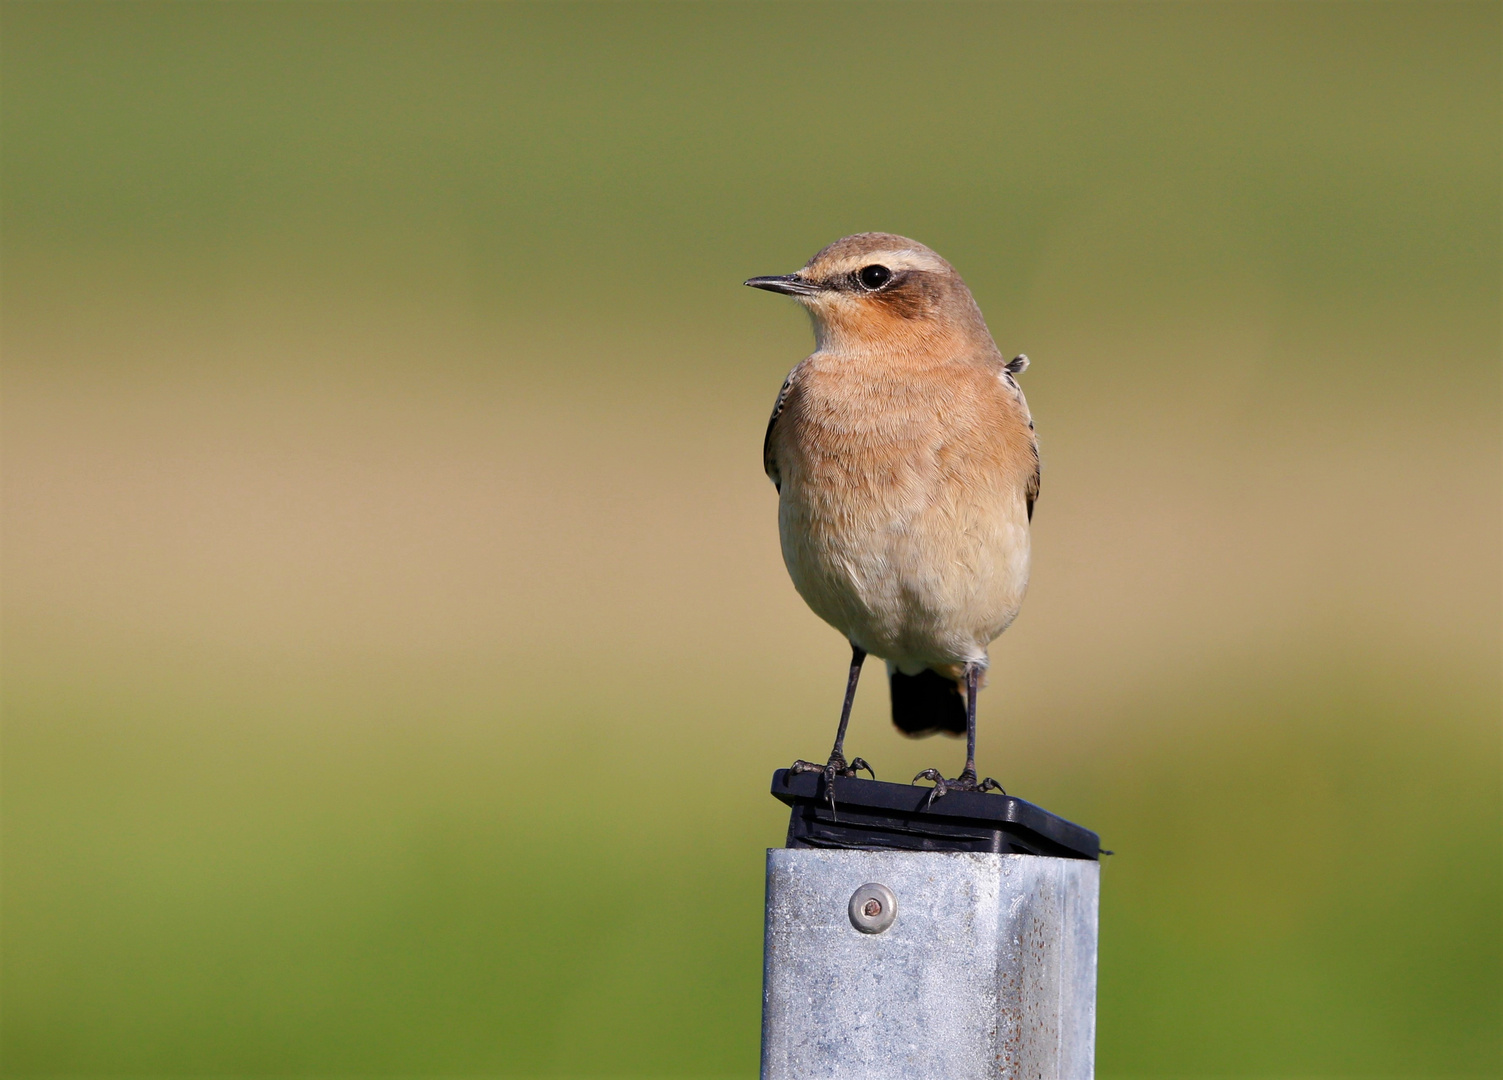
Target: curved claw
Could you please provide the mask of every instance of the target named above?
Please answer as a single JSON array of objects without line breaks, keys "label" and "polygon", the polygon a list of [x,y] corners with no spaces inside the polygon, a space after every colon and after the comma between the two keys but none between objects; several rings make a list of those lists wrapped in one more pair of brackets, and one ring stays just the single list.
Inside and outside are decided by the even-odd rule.
[{"label": "curved claw", "polygon": [[812,772],[820,773],[823,779],[824,798],[832,813],[835,814],[834,780],[838,777],[855,778],[860,770],[864,769],[876,780],[874,769],[863,759],[858,757],[852,759],[849,764],[838,754],[834,754],[826,764],[822,765],[800,759],[794,762],[787,770],[789,776]]},{"label": "curved claw", "polygon": [[951,791],[961,791],[983,793],[994,790],[1006,796],[1005,789],[994,779],[989,777],[979,782],[973,770],[967,768],[958,777],[948,780],[936,769],[925,770],[914,777],[914,784],[921,780],[931,780],[935,785],[925,803],[925,809],[932,805],[935,800],[943,797]]},{"label": "curved claw", "polygon": [[929,795],[925,802],[925,809],[928,809],[937,798],[941,798],[948,792],[948,783],[938,769],[930,768],[921,772],[914,777],[913,784],[922,779],[932,781],[935,785],[931,790]]}]

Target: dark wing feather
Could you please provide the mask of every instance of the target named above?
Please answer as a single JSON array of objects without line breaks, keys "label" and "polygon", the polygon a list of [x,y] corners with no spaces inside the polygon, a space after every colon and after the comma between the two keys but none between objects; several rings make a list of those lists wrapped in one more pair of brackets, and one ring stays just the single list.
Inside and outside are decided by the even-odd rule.
[{"label": "dark wing feather", "polygon": [[789,374],[782,385],[776,399],[764,436],[763,454],[764,470],[780,494],[781,486],[781,478],[772,448],[772,432],[783,410],[798,369],[796,366]]},{"label": "dark wing feather", "polygon": [[1013,375],[1027,369],[1029,362],[1028,358],[1021,354],[1005,366],[1000,378],[1011,391],[1023,412],[1030,432],[1031,442],[1030,448],[1033,459],[1033,470],[1026,483],[1025,491],[1027,518],[1031,522],[1034,505],[1039,495],[1041,478],[1040,460],[1036,432],[1022,392]]},{"label": "dark wing feather", "polygon": [[1028,519],[1031,523],[1034,506],[1040,491],[1041,477],[1040,462],[1037,441],[1031,443],[1033,459],[1033,470],[1026,484],[1025,493]]}]

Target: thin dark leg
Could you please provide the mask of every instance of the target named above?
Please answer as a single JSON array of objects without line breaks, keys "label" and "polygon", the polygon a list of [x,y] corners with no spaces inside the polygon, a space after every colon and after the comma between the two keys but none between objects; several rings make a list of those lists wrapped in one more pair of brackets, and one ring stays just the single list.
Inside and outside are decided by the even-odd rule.
[{"label": "thin dark leg", "polygon": [[[854,777],[860,769],[864,769],[876,778],[871,766],[861,758],[853,758],[848,764],[843,753],[843,744],[862,667],[867,654],[862,648],[852,643],[852,657],[838,731],[829,761],[823,766],[802,760],[796,761],[788,771],[794,775],[805,772],[823,772],[828,783],[837,776]],[[827,787],[827,797],[833,801],[833,787]]]},{"label": "thin dark leg", "polygon": [[862,667],[867,654],[861,647],[852,643],[852,657],[839,726],[831,757],[832,764],[837,758],[843,762],[843,744]]},{"label": "thin dark leg", "polygon": [[935,785],[930,794],[926,805],[954,790],[984,792],[994,790],[1005,794],[1000,784],[991,777],[978,782],[975,766],[976,717],[980,675],[984,665],[974,663],[966,665],[964,675],[967,693],[967,750],[965,766],[960,776],[948,781],[938,769],[926,769],[914,778],[916,782],[921,779],[931,780]]},{"label": "thin dark leg", "polygon": [[960,778],[976,780],[975,757],[977,700],[979,688],[979,666],[972,664],[968,664],[965,673],[967,693],[967,751],[965,765]]}]

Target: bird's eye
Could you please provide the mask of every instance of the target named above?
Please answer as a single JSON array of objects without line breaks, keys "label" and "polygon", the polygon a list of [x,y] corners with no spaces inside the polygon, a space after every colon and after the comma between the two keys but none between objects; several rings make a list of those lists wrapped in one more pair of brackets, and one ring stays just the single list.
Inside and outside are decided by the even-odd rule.
[{"label": "bird's eye", "polygon": [[892,273],[887,267],[876,264],[863,267],[858,274],[858,278],[863,287],[869,290],[878,290],[891,279]]}]

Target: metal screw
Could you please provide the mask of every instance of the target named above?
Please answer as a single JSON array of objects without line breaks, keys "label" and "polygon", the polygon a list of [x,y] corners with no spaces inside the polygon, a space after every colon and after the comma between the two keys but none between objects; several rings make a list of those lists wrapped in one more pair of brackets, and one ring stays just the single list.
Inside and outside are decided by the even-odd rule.
[{"label": "metal screw", "polygon": [[883,932],[893,924],[896,916],[896,897],[888,887],[879,883],[867,883],[858,888],[851,897],[848,907],[849,916],[853,926],[862,933],[875,934]]}]

